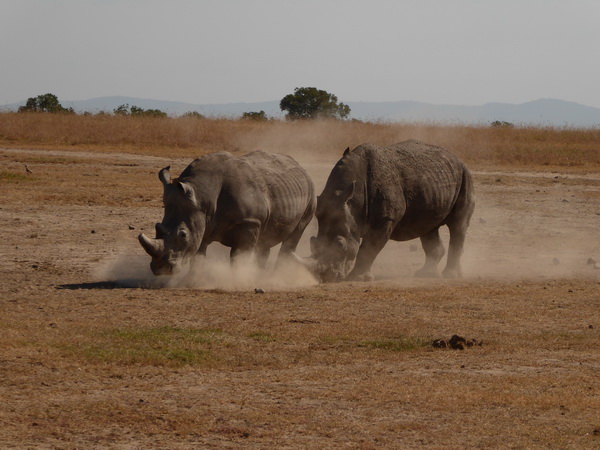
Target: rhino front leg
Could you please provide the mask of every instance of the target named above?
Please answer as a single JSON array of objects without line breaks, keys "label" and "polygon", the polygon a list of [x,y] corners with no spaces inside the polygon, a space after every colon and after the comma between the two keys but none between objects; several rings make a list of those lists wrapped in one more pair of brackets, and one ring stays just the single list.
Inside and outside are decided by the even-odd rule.
[{"label": "rhino front leg", "polygon": [[365,281],[373,281],[374,277],[371,273],[371,268],[374,261],[377,256],[389,240],[393,228],[391,222],[387,222],[379,228],[371,228],[368,233],[363,239],[360,246],[356,259],[354,267],[346,279],[352,280]]},{"label": "rhino front leg", "polygon": [[257,221],[248,221],[241,224],[233,229],[228,238],[224,243],[231,247],[230,256],[231,264],[235,265],[248,258],[250,258],[257,245],[258,240],[260,233],[260,223]]},{"label": "rhino front leg", "polygon": [[266,266],[268,259],[270,255],[270,248],[266,247],[258,247],[255,251],[255,256],[257,265],[260,269],[264,269]]},{"label": "rhino front leg", "polygon": [[197,275],[201,273],[205,262],[208,243],[203,241],[195,255],[191,259],[189,267],[189,274],[193,275]]},{"label": "rhino front leg", "polygon": [[439,277],[438,265],[445,253],[445,250],[440,238],[439,232],[439,228],[436,229],[425,235],[420,238],[426,257],[424,266],[415,273],[415,276],[420,277]]}]

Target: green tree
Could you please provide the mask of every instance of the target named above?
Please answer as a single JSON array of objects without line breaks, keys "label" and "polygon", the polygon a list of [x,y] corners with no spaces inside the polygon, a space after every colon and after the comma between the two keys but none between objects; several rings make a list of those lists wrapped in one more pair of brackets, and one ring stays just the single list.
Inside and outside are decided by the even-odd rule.
[{"label": "green tree", "polygon": [[73,108],[64,108],[60,103],[56,95],[49,93],[35,97],[28,98],[25,106],[21,106],[18,111],[21,112],[39,112],[62,113],[74,114]]},{"label": "green tree", "polygon": [[268,119],[265,112],[262,110],[259,112],[244,112],[242,116],[242,119],[246,119],[258,121],[267,121]]},{"label": "green tree", "polygon": [[336,96],[325,91],[312,87],[304,87],[300,88],[295,88],[294,93],[286,95],[280,102],[280,109],[286,112],[286,120],[331,118],[343,119],[349,116],[350,112],[350,107],[342,103],[338,104],[338,100]]},{"label": "green tree", "polygon": [[130,115],[135,116],[143,116],[145,112],[143,108],[133,105],[132,105],[130,109]]},{"label": "green tree", "polygon": [[190,111],[183,114],[182,117],[188,118],[205,119],[205,116],[196,111]]},{"label": "green tree", "polygon": [[508,128],[512,128],[515,126],[511,122],[503,121],[496,120],[496,121],[491,122],[491,126],[494,127]]},{"label": "green tree", "polygon": [[143,115],[147,117],[162,118],[167,117],[167,113],[161,110],[157,109],[147,109],[143,111]]},{"label": "green tree", "polygon": [[168,114],[158,109],[150,109],[144,110],[143,108],[133,105],[130,108],[129,104],[123,104],[113,110],[113,114],[120,116],[150,117],[156,117],[154,118],[162,117],[166,117]]},{"label": "green tree", "polygon": [[126,115],[130,115],[130,109],[129,104],[123,104],[114,109],[113,111],[114,115],[124,116]]}]

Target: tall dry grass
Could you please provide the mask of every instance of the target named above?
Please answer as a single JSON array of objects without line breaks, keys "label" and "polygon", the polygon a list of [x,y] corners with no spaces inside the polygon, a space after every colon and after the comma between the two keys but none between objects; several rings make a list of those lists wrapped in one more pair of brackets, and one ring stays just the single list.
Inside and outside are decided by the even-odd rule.
[{"label": "tall dry grass", "polygon": [[211,152],[225,150],[234,153],[243,153],[258,149],[314,157],[329,157],[339,155],[347,147],[353,147],[365,142],[384,145],[407,139],[417,139],[447,148],[475,167],[524,167],[546,169],[559,168],[590,170],[600,168],[600,129],[584,129],[525,127],[503,127],[455,125],[440,125],[424,123],[368,123],[356,121],[300,121],[296,122],[276,121],[261,122],[235,119],[160,118],[124,117],[107,115],[87,116],[42,114],[2,113],[0,117],[0,146],[41,148],[82,149],[136,153],[174,157],[192,157]]}]

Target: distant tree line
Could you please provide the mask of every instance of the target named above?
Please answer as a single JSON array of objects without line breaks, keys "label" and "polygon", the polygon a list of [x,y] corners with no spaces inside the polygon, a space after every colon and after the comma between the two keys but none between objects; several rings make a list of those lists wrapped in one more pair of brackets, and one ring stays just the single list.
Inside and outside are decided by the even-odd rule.
[{"label": "distant tree line", "polygon": [[158,109],[144,109],[140,107],[133,105],[130,108],[129,104],[123,104],[113,110],[114,115],[119,116],[124,116],[147,117],[152,117],[156,118],[167,117],[167,113],[164,112]]},{"label": "distant tree line", "polygon": [[[346,119],[350,113],[350,108],[343,103],[339,103],[336,96],[323,90],[312,87],[295,88],[293,93],[285,96],[280,102],[280,108],[286,115],[286,120]],[[18,109],[19,112],[34,112],[57,113],[76,114],[72,107],[66,108],[61,105],[56,95],[49,93],[32,97],[27,100],[26,104]],[[116,116],[148,117],[159,118],[167,117],[167,113],[158,109],[145,109],[134,105],[122,104],[111,112]],[[244,112],[241,117],[245,120],[264,121],[270,120],[263,110],[256,112]],[[203,115],[195,111],[185,113],[182,117],[204,119]],[[85,111],[84,115],[92,115]],[[108,113],[100,112],[100,116]]]}]

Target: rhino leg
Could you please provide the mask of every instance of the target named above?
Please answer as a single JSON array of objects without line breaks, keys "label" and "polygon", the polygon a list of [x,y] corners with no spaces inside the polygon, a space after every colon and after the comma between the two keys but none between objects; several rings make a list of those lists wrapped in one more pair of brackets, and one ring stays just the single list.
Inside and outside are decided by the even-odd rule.
[{"label": "rhino leg", "polygon": [[347,278],[350,280],[365,281],[370,281],[374,280],[374,276],[370,272],[374,260],[389,240],[393,227],[391,221],[387,221],[377,228],[371,228],[367,234],[363,239],[359,248],[354,267]]},{"label": "rhino leg", "polygon": [[257,245],[260,233],[260,223],[257,221],[248,221],[234,228],[226,239],[223,244],[231,247],[230,256],[232,266],[233,265],[242,260],[251,256]]},{"label": "rhino leg", "polygon": [[475,206],[472,196],[472,189],[470,177],[465,177],[465,183],[458,201],[447,223],[450,234],[449,246],[447,264],[442,274],[448,278],[462,278],[462,273],[460,259],[462,254],[467,231]]},{"label": "rhino leg", "polygon": [[264,269],[268,260],[270,253],[270,248],[266,247],[258,247],[255,251],[255,256],[257,265],[260,269]]},{"label": "rhino leg", "polygon": [[453,227],[449,227],[450,233],[450,237],[448,253],[447,264],[443,272],[443,276],[447,278],[462,278],[462,271],[460,261],[461,256],[463,252],[463,249],[466,236],[466,227],[460,226]]},{"label": "rhino leg", "polygon": [[445,250],[440,238],[439,232],[439,228],[437,228],[420,238],[426,257],[424,266],[415,273],[415,276],[420,277],[439,277],[439,273],[437,268],[440,261],[445,254]]},{"label": "rhino leg", "polygon": [[305,229],[313,218],[314,212],[314,205],[311,205],[306,211],[295,229],[289,234],[287,238],[283,240],[278,255],[275,267],[275,269],[279,268],[285,261],[297,261],[297,257],[294,254]]},{"label": "rhino leg", "polygon": [[276,265],[279,265],[280,261],[282,261],[290,258],[293,252],[295,252],[304,228],[300,229],[296,228],[293,233],[291,233],[289,237],[282,242],[278,256]]}]

